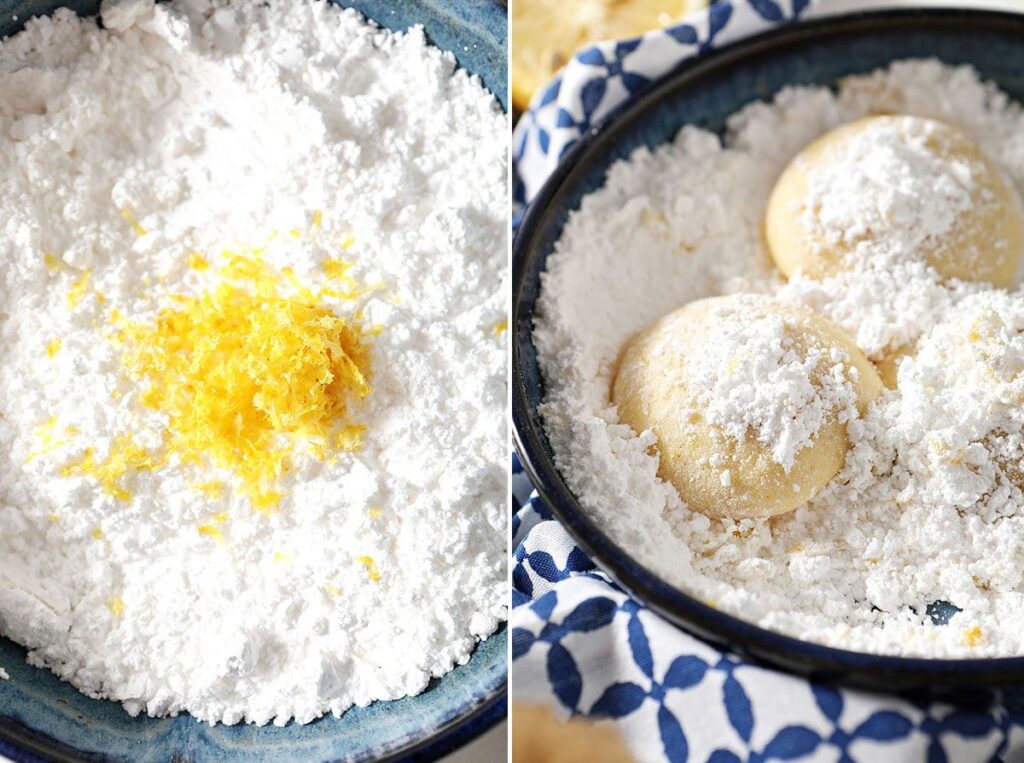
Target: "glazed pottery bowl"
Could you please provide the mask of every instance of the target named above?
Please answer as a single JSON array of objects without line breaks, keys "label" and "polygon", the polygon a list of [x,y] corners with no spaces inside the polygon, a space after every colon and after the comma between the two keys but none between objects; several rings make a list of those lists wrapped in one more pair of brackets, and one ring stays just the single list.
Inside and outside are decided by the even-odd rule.
[{"label": "glazed pottery bowl", "polygon": [[[0,756],[17,761],[68,760],[173,761],[298,761],[433,760],[465,744],[506,715],[507,635],[504,628],[478,646],[469,662],[436,681],[421,695],[350,710],[340,718],[326,717],[309,724],[272,727],[205,725],[186,715],[161,719],[129,716],[119,703],[90,699],[45,670],[27,665],[23,648],[0,637],[0,665],[11,677],[0,681]],[[431,41],[442,49],[454,51],[461,66],[478,75],[503,104],[507,105],[506,5],[494,0],[356,0],[347,3],[383,26],[398,31],[422,23]],[[16,33],[28,18],[68,6],[83,16],[97,13],[100,2],[0,0],[0,36]]]},{"label": "glazed pottery bowl", "polygon": [[1024,680],[1024,657],[989,659],[911,659],[854,652],[809,643],[760,628],[711,607],[668,584],[631,557],[592,521],[559,473],[537,409],[545,394],[532,335],[534,312],[540,288],[540,276],[571,211],[578,208],[583,197],[603,184],[608,167],[640,146],[652,147],[670,140],[683,125],[692,124],[722,134],[726,117],[752,101],[768,99],[786,85],[835,86],[844,76],[871,71],[902,58],[936,57],[950,64],[969,64],[1015,99],[1024,102],[1024,16],[979,11],[922,9],[868,12],[796,23],[754,36],[690,59],[637,93],[598,124],[594,124],[564,156],[524,214],[513,245],[513,415],[516,446],[524,466],[541,497],[582,548],[627,591],[682,628],[752,658],[802,673],[885,689],[933,686],[1008,684]]}]

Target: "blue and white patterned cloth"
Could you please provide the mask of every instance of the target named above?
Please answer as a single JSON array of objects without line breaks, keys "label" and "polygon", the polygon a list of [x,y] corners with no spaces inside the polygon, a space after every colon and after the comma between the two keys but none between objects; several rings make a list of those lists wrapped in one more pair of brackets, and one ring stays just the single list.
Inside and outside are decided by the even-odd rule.
[{"label": "blue and white patterned cloth", "polygon": [[[816,685],[798,677],[752,665],[682,632],[636,602],[599,571],[540,502],[516,460],[513,464],[514,547],[512,632],[513,698],[550,703],[563,715],[576,714],[613,720],[643,762],[775,760],[968,762],[1024,758],[1024,690],[945,697],[878,694]],[[577,54],[560,76],[537,95],[514,134],[515,200],[520,208],[535,195],[560,158],[582,132],[646,83],[700,52],[794,20],[808,10],[811,0],[727,0],[685,23],[629,41],[603,44]]]}]

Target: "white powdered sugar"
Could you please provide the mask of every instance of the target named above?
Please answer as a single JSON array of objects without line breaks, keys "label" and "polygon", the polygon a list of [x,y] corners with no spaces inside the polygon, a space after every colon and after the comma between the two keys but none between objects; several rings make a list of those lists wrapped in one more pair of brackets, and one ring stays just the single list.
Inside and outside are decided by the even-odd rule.
[{"label": "white powdered sugar", "polygon": [[[491,94],[415,30],[394,35],[328,3],[110,0],[102,5],[103,26],[61,9],[0,44],[0,482],[0,633],[28,646],[30,663],[47,667],[91,696],[120,700],[132,714],[166,715],[186,711],[207,722],[307,722],[327,712],[422,692],[430,680],[463,663],[506,616],[506,365],[507,119]],[[157,454],[166,442],[167,417],[148,407],[122,367],[119,325],[148,325],[164,311],[217,288],[216,273],[242,250],[271,265],[288,288],[365,327],[372,392],[349,402],[348,414],[364,428],[361,447],[327,454],[298,449],[278,482],[279,505],[262,513],[225,473],[200,458],[148,462],[123,444]],[[131,471],[107,454],[120,452],[144,465]],[[337,291],[352,279],[367,288]]]},{"label": "white powdered sugar", "polygon": [[856,414],[856,395],[846,371],[847,355],[836,347],[830,353],[818,346],[802,347],[794,341],[793,334],[800,322],[790,315],[751,316],[750,306],[738,305],[736,310],[712,312],[718,321],[707,340],[707,354],[686,360],[687,387],[697,391],[696,403],[706,421],[719,427],[723,433],[736,439],[743,439],[749,430],[768,448],[773,459],[788,471],[792,469],[797,454],[811,443],[828,416],[836,414],[842,422]]},{"label": "white powdered sugar", "polygon": [[806,174],[808,203],[801,213],[801,221],[814,241],[850,247],[849,257],[857,263],[915,257],[925,244],[938,242],[951,232],[961,214],[971,208],[978,168],[960,158],[943,156],[928,142],[935,134],[935,123],[906,118],[872,122],[829,153],[829,160],[809,168]]},{"label": "white powdered sugar", "polygon": [[[559,469],[585,508],[627,551],[662,578],[728,612],[777,631],[825,644],[882,653],[927,656],[992,656],[1024,653],[1024,466],[1024,292],[943,279],[906,249],[923,236],[943,236],[954,223],[970,181],[963,169],[930,167],[921,156],[886,157],[887,141],[857,149],[864,167],[846,178],[819,178],[816,192],[829,225],[846,230],[869,225],[874,214],[906,221],[883,263],[817,281],[798,276],[784,284],[772,267],[759,234],[773,182],[796,153],[828,129],[870,114],[901,113],[947,121],[976,141],[1018,188],[1024,187],[1024,112],[968,67],[948,67],[936,61],[908,61],[843,82],[836,92],[806,87],[784,89],[771,103],[754,103],[731,117],[724,140],[691,126],[682,129],[671,144],[639,151],[610,168],[605,186],[586,197],[570,218],[543,275],[534,336],[548,392],[541,410]],[[803,304],[840,323],[874,360],[908,344],[917,348],[899,364],[899,383],[848,424],[850,446],[844,468],[811,502],[788,515],[764,520],[714,520],[688,509],[672,486],[658,478],[651,433],[636,437],[608,400],[617,356],[631,336],[692,299],[743,291],[773,293],[778,300]],[[744,390],[718,378],[719,362],[707,368],[708,401],[720,422],[758,426],[785,414],[775,395],[796,389],[765,327],[762,367],[743,372],[761,388]],[[796,405],[789,422],[764,428],[772,445],[806,432]]]}]

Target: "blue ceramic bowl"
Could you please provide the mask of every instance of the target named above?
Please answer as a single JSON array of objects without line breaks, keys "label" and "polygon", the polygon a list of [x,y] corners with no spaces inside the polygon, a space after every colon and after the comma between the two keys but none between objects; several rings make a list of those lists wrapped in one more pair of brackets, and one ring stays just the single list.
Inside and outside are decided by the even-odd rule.
[{"label": "blue ceramic bowl", "polygon": [[[295,761],[435,760],[461,746],[506,716],[507,634],[504,628],[477,647],[470,661],[434,682],[422,695],[350,710],[339,719],[327,717],[306,725],[291,724],[285,727],[209,726],[184,715],[171,719],[131,718],[118,703],[90,699],[45,670],[27,665],[24,649],[0,637],[0,664],[10,675],[9,681],[0,681],[0,755],[19,761],[66,760],[181,761],[272,761],[276,763]],[[507,109],[506,8],[499,0],[355,0],[346,3],[391,30],[403,30],[420,23],[437,47],[454,52],[461,66],[479,76]],[[0,36],[16,33],[27,18],[67,6],[84,16],[97,13],[100,1],[0,0]]]},{"label": "blue ceramic bowl", "polygon": [[[740,41],[684,63],[631,98],[597,126],[592,127],[566,155],[526,211],[513,246],[513,418],[516,446],[527,473],[543,499],[589,556],[630,593],[669,620],[707,640],[731,648],[745,656],[802,673],[881,689],[1019,684],[1024,678],[1024,657],[950,660],[897,658],[829,648],[771,632],[717,610],[671,586],[629,556],[589,518],[554,466],[552,447],[544,434],[537,408],[545,391],[532,338],[532,326],[541,273],[570,212],[579,207],[582,197],[602,185],[609,166],[641,146],[653,147],[670,140],[685,123],[722,133],[726,118],[747,103],[772,97],[782,86],[799,84],[833,86],[846,75],[871,71],[900,58],[936,57],[950,64],[969,64],[1017,100],[1024,102],[1024,16],[975,11],[933,9],[871,12],[800,23]],[[928,607],[936,622],[943,618],[943,602]]]}]

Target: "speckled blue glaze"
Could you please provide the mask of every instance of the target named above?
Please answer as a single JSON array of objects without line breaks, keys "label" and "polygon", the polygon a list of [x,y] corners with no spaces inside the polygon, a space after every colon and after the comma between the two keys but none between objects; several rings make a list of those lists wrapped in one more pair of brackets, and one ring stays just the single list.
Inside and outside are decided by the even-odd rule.
[{"label": "speckled blue glaze", "polygon": [[[820,85],[832,87],[846,75],[868,72],[903,58],[936,57],[949,64],[970,64],[1016,101],[1024,102],[1024,16],[946,8],[869,12],[799,23],[727,46],[686,62],[628,100],[600,124],[592,126],[566,154],[526,211],[513,244],[513,355],[512,410],[516,446],[533,486],[584,551],[626,590],[667,619],[713,643],[733,649],[745,657],[821,678],[832,678],[876,689],[1020,685],[1024,680],[1024,656],[993,659],[913,659],[854,652],[806,642],[763,629],[707,605],[662,580],[630,556],[590,519],[555,467],[552,446],[543,432],[538,407],[545,393],[532,336],[534,312],[540,288],[540,276],[571,211],[577,209],[585,195],[603,185],[609,167],[641,146],[653,147],[671,140],[682,126],[690,123],[722,134],[727,117],[751,101],[768,99],[787,85]],[[948,619],[952,604],[935,601],[927,612],[938,624]]]},{"label": "speckled blue glaze", "polygon": [[[304,726],[291,724],[282,728],[241,725],[210,727],[185,715],[172,719],[131,718],[118,703],[88,698],[47,671],[27,665],[22,647],[0,637],[0,664],[10,675],[10,681],[0,681],[0,755],[20,761],[66,760],[160,762],[296,761],[434,760],[470,740],[506,715],[507,635],[504,628],[478,647],[469,662],[436,681],[420,696],[352,709],[339,719],[328,717]],[[402,30],[421,23],[433,43],[454,53],[461,66],[478,75],[503,104],[507,105],[506,6],[496,0],[355,0],[349,4],[389,29]],[[16,33],[27,18],[67,6],[84,16],[97,13],[99,0],[0,0],[0,36]]]}]

